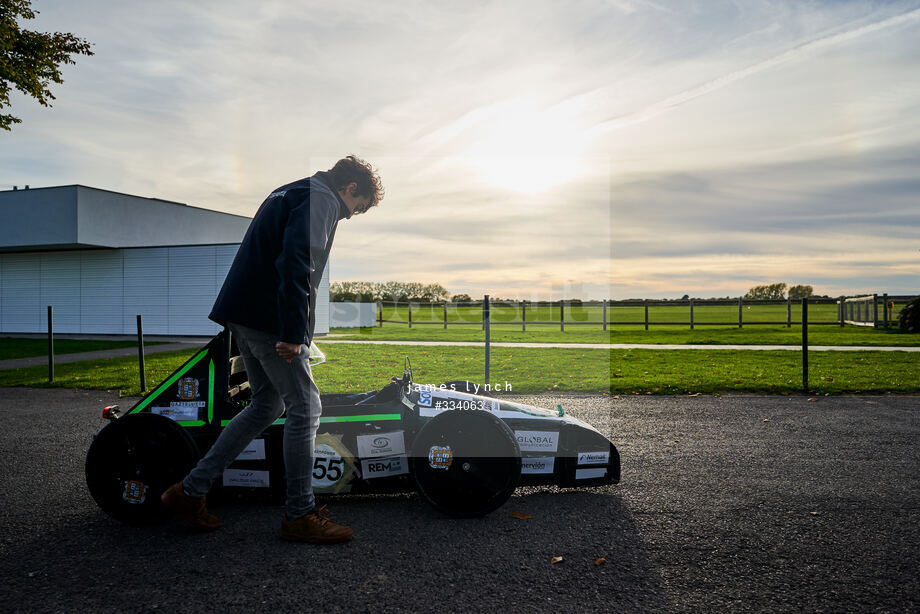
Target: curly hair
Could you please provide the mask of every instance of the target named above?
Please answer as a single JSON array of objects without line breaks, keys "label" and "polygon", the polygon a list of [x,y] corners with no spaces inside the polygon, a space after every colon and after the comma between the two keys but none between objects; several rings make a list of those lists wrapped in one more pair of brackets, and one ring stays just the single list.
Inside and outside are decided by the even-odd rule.
[{"label": "curly hair", "polygon": [[357,184],[356,196],[369,197],[370,201],[368,208],[376,206],[384,196],[384,189],[378,173],[369,163],[353,155],[350,155],[337,161],[333,167],[328,171],[332,177],[335,184],[334,188],[339,191],[353,182]]}]

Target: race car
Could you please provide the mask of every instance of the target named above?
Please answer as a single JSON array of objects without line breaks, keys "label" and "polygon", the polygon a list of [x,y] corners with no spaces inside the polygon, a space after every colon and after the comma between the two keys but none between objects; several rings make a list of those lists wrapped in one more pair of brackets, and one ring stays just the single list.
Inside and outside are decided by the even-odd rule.
[{"label": "race car", "polygon": [[[377,390],[362,393],[322,395],[322,414],[314,446],[313,488],[316,493],[380,492],[417,489],[428,503],[445,514],[458,517],[482,516],[502,506],[518,486],[553,484],[563,487],[595,487],[620,482],[620,457],[615,445],[594,427],[565,413],[562,407],[546,409],[494,398],[469,382],[457,380],[433,386],[415,383],[408,356],[404,373]],[[102,410],[109,423],[96,435],[88,451],[85,468],[88,488],[94,500],[109,515],[128,524],[149,524],[167,517],[159,495],[189,472],[226,426],[249,403],[249,386],[242,361],[229,332],[225,329],[121,417],[116,405]],[[282,437],[285,420],[283,416],[250,443],[224,473],[210,496],[237,494],[282,502],[285,488]],[[310,363],[321,363],[324,356],[312,345]]]}]

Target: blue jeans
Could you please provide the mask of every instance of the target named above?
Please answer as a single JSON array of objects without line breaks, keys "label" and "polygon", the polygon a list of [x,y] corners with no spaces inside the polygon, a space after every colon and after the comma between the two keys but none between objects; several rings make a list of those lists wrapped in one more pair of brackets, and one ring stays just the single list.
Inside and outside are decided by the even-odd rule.
[{"label": "blue jeans", "polygon": [[286,501],[286,513],[289,519],[298,518],[314,510],[315,500],[312,489],[313,445],[321,414],[321,402],[318,389],[314,383],[308,359],[309,349],[303,345],[300,354],[288,363],[275,351],[276,335],[229,323],[229,327],[235,339],[245,366],[252,392],[252,403],[230,421],[209,451],[183,481],[183,487],[188,496],[204,497],[213,483],[252,440],[266,429],[286,411],[283,441],[284,461],[287,480]]}]

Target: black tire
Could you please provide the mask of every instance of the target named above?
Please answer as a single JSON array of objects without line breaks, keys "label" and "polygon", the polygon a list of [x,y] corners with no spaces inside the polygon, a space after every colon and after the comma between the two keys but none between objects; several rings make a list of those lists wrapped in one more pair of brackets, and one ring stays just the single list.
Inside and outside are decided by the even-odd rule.
[{"label": "black tire", "polygon": [[495,396],[489,391],[485,390],[483,386],[474,383],[466,380],[451,380],[440,385],[439,387],[444,387],[450,390],[454,390],[460,392],[464,392],[492,398]]},{"label": "black tire", "polygon": [[143,413],[127,415],[105,426],[95,437],[87,454],[85,469],[87,484],[91,495],[102,510],[117,520],[134,525],[152,524],[166,519],[170,514],[161,505],[160,496],[168,487],[182,479],[197,463],[199,452],[194,440],[182,427],[169,418],[155,414]]},{"label": "black tire", "polygon": [[[448,515],[458,517],[474,517],[488,514],[503,505],[509,498],[517,486],[521,471],[520,451],[511,429],[501,420],[488,411],[445,411],[427,422],[416,437],[412,449],[410,468],[419,492],[436,509]],[[450,462],[445,461],[447,448],[450,452]],[[437,458],[437,453],[443,453],[445,457]]]}]

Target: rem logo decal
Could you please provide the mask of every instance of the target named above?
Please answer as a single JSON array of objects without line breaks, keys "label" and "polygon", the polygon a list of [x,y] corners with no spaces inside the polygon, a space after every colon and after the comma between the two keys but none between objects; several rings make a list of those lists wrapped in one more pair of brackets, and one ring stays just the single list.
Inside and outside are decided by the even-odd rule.
[{"label": "rem logo decal", "polygon": [[558,450],[559,436],[559,431],[515,431],[515,437],[522,452],[534,451],[545,452],[555,452]]},{"label": "rem logo decal", "polygon": [[389,476],[399,475],[408,473],[408,463],[406,455],[393,457],[362,461],[362,474],[365,479]]}]

